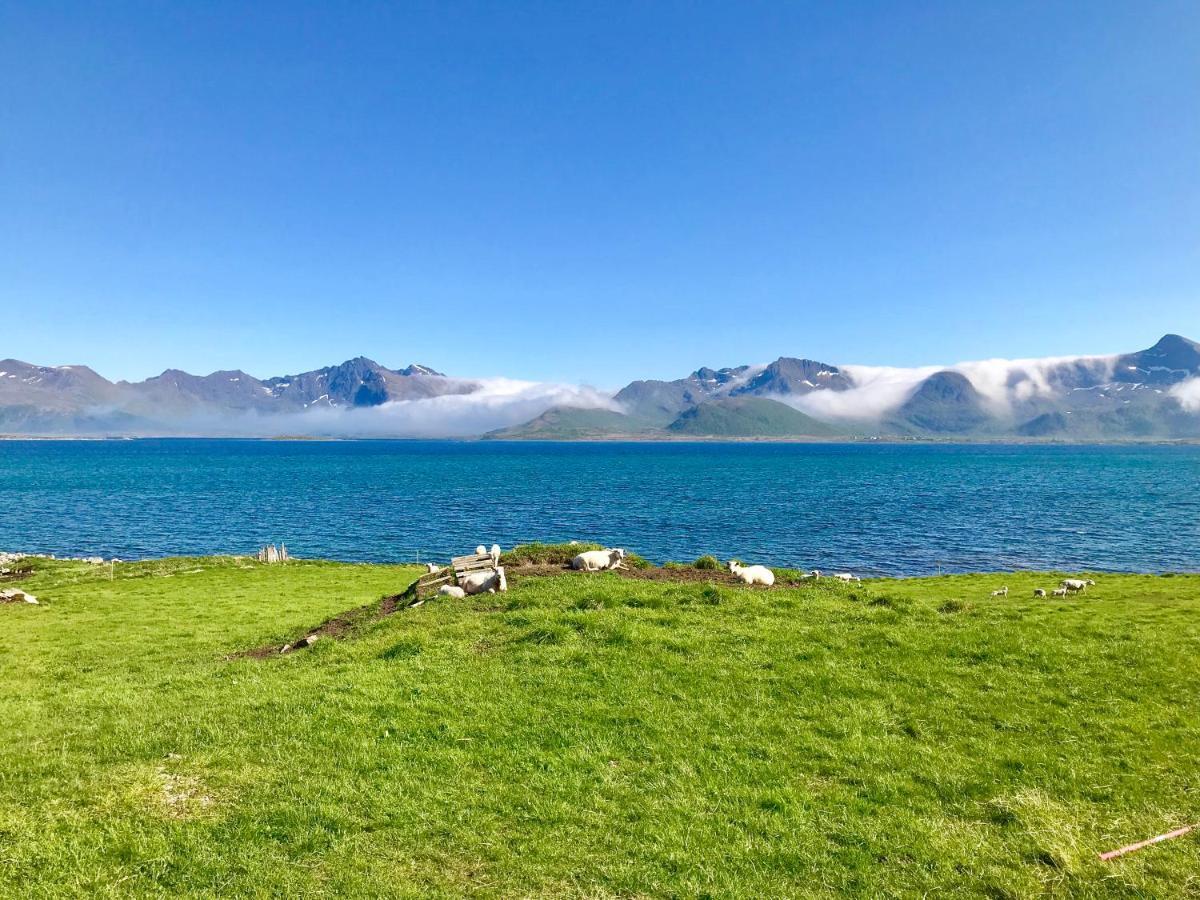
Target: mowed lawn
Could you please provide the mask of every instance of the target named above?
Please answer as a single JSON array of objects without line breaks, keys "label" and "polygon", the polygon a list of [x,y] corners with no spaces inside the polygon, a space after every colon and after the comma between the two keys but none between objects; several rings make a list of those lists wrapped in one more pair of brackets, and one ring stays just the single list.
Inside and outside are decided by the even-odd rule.
[{"label": "mowed lawn", "polygon": [[[200,896],[527,897],[1080,896],[1179,897],[1200,895],[1200,836],[1190,835],[1105,864],[1095,854],[1200,819],[1200,577],[1103,576],[1081,598],[1034,600],[1032,587],[1052,587],[1062,575],[967,576],[767,590],[629,580],[612,574],[512,579],[507,595],[426,604],[362,626],[351,638],[268,659],[228,658],[239,651],[292,638],[336,613],[399,591],[418,574],[414,568],[300,562],[278,567],[229,559],[184,559],[118,566],[116,576],[82,563],[42,562],[25,587],[45,603],[0,605],[0,894],[7,896]],[[988,596],[1006,582],[1009,598]]]}]

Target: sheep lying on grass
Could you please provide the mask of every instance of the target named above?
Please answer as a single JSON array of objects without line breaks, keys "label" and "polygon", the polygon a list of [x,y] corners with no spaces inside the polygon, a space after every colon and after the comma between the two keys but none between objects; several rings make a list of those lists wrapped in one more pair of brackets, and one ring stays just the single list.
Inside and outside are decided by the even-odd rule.
[{"label": "sheep lying on grass", "polygon": [[597,571],[622,568],[622,561],[626,555],[626,551],[620,548],[581,552],[573,558],[571,565],[573,569],[585,571]]},{"label": "sheep lying on grass", "polygon": [[451,585],[442,585],[438,591],[438,595],[450,598],[461,599],[465,597],[466,593],[462,587]]},{"label": "sheep lying on grass", "polygon": [[766,567],[761,565],[743,566],[735,560],[730,560],[728,564],[729,571],[748,585],[759,584],[770,586],[774,584],[775,577],[772,571]]},{"label": "sheep lying on grass", "polygon": [[859,582],[862,580],[857,576],[847,572],[840,573],[836,573],[831,576],[835,579],[842,581],[844,583]]},{"label": "sheep lying on grass", "polygon": [[507,584],[503,567],[497,567],[489,571],[473,572],[466,575],[460,580],[460,587],[468,595],[503,592],[507,592]]}]

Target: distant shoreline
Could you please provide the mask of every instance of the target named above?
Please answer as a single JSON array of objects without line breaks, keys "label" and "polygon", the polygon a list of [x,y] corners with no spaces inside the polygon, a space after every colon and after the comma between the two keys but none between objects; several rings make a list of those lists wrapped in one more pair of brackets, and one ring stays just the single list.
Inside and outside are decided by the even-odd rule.
[{"label": "distant shoreline", "polygon": [[463,437],[349,436],[249,436],[227,435],[140,435],[134,436],[44,435],[0,434],[0,442],[66,442],[215,441],[322,443],[344,442],[365,443],[399,442],[414,443],[563,444],[764,444],[880,445],[1020,446],[1200,446],[1200,438],[1162,438],[1146,439],[1124,438],[1070,440],[1061,438],[1037,438],[1014,436],[978,437],[950,436],[946,437],[885,435],[871,436],[734,436],[612,435],[559,438],[469,436]]}]

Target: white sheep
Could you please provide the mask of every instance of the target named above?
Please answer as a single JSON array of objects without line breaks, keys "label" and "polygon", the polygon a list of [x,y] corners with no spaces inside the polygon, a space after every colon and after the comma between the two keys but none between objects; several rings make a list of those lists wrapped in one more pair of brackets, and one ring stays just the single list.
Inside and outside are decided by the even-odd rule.
[{"label": "white sheep", "polygon": [[1096,581],[1089,579],[1066,579],[1060,582],[1060,587],[1065,588],[1070,591],[1075,592],[1085,592],[1086,586],[1095,585]]},{"label": "white sheep", "polygon": [[495,567],[499,566],[501,554],[501,549],[499,545],[494,543],[491,547],[489,553],[492,559],[494,568]]},{"label": "white sheep", "polygon": [[730,560],[728,564],[729,571],[741,580],[747,585],[760,584],[767,586],[774,585],[775,577],[772,571],[766,567],[761,565],[742,566],[736,560]]},{"label": "white sheep", "polygon": [[438,591],[438,595],[457,599],[461,599],[465,597],[466,593],[462,587],[451,585],[442,585]]},{"label": "white sheep", "polygon": [[992,597],[1007,597],[1008,593],[1008,588],[1009,587],[1005,586],[997,590],[992,591],[991,594]]},{"label": "white sheep", "polygon": [[1042,598],[1046,597],[1046,591],[1041,588],[1036,588],[1033,593],[1034,597],[1038,598]]},{"label": "white sheep", "polygon": [[813,569],[815,570],[811,570],[806,574],[801,575],[800,578],[806,580],[813,580],[815,581],[820,579],[821,575],[819,570]]},{"label": "white sheep", "polygon": [[1068,588],[1064,587],[1060,587],[1052,591],[1053,596],[1060,597],[1066,597],[1068,593]]},{"label": "white sheep", "polygon": [[862,580],[857,576],[847,572],[840,573],[836,573],[830,576],[845,583],[858,582]]},{"label": "white sheep", "polygon": [[487,548],[483,545],[478,545],[475,549],[475,554],[480,556],[488,554]]},{"label": "white sheep", "polygon": [[469,595],[503,592],[507,592],[507,584],[503,567],[497,567],[488,571],[473,572],[466,575],[460,580],[460,587]]},{"label": "white sheep", "polygon": [[441,567],[436,564],[432,563],[426,563],[427,574],[431,574],[439,571]]},{"label": "white sheep", "polygon": [[597,571],[622,568],[622,561],[626,555],[626,550],[618,548],[614,549],[608,548],[602,550],[586,551],[574,556],[571,565],[573,569],[587,571]]}]

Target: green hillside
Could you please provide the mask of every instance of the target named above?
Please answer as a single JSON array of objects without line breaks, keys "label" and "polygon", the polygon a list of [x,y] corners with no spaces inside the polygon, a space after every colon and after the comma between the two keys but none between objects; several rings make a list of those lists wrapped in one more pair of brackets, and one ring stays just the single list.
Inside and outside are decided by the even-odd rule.
[{"label": "green hillside", "polygon": [[1190,835],[1105,864],[1095,854],[1196,820],[1195,760],[1200,756],[1200,577],[1100,576],[1082,597],[1033,599],[1032,588],[1053,586],[1062,575],[1029,573],[787,586],[788,572],[772,590],[734,586],[726,573],[655,569],[624,573],[524,575],[512,568],[509,592],[367,617],[348,633],[286,656],[240,657],[247,648],[282,645],[329,617],[403,589],[417,568],[302,562],[277,567],[226,558],[155,561],[108,568],[45,560],[21,587],[41,597],[41,606],[0,603],[0,897],[165,897],[292,896],[397,897],[1190,897],[1200,865],[1200,840]]},{"label": "green hillside", "polygon": [[485,437],[492,439],[528,439],[561,440],[624,435],[643,435],[657,431],[654,426],[640,419],[603,409],[567,407],[555,407],[526,423],[490,432]]},{"label": "green hillside", "polygon": [[837,436],[842,432],[785,404],[765,398],[743,396],[710,401],[685,412],[667,427],[669,433],[680,435],[718,437],[783,437],[798,436],[814,437]]}]

